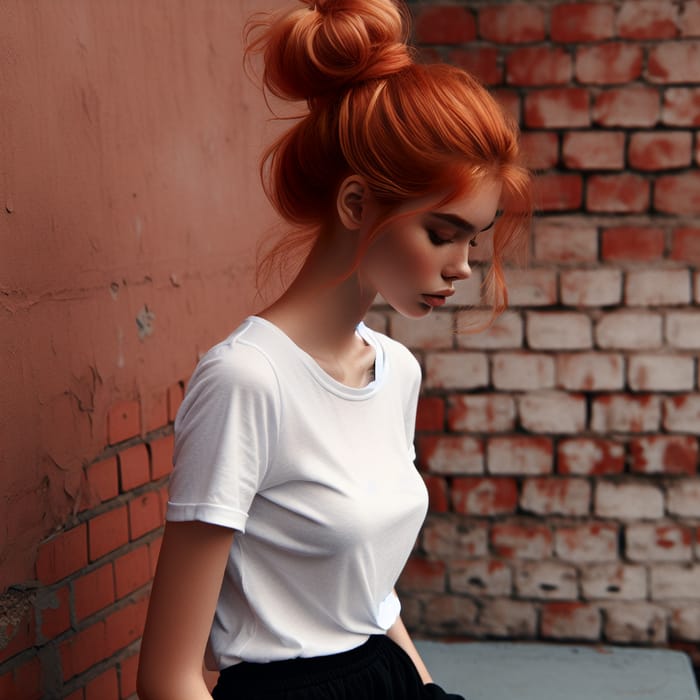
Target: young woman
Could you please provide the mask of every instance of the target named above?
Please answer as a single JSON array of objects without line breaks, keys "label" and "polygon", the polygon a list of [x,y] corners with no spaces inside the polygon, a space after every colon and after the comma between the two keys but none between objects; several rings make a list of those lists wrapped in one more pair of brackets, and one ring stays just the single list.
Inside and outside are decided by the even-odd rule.
[{"label": "young woman", "polygon": [[[200,360],[176,420],[175,460],[165,531],[142,644],[138,683],[140,700],[198,700],[210,697],[202,676],[202,659],[221,672],[212,696],[217,700],[405,700],[451,697],[434,684],[402,624],[395,586],[428,509],[426,490],[414,466],[413,436],[420,377],[419,364],[403,346],[361,323],[377,294],[398,313],[419,320],[441,305],[470,274],[469,249],[491,235],[494,250],[488,280],[497,313],[506,303],[501,262],[505,253],[525,239],[530,208],[529,175],[519,164],[517,129],[475,79],[452,66],[416,64],[406,44],[407,21],[394,0],[316,0],[254,26],[250,49],[264,51],[266,87],[283,98],[308,101],[308,113],[275,143],[265,157],[267,190],[273,205],[294,230],[313,234],[313,242],[297,276],[278,300],[246,321]],[[289,239],[276,252],[289,252]]]}]

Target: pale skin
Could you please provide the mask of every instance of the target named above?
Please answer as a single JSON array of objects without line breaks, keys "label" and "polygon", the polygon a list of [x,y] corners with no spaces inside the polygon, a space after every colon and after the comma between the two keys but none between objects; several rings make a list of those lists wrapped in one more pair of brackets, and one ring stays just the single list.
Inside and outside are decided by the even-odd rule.
[{"label": "pale skin", "polygon": [[[367,384],[375,352],[354,332],[378,293],[400,314],[413,318],[425,317],[453,291],[455,283],[470,277],[469,250],[481,232],[489,229],[496,215],[501,188],[495,179],[481,182],[467,194],[439,207],[440,197],[433,198],[436,208],[430,208],[431,201],[411,202],[404,211],[422,210],[389,227],[368,249],[356,270],[348,277],[359,246],[377,216],[378,208],[362,177],[350,176],[342,182],[337,195],[335,220],[320,237],[295,280],[277,301],[259,314],[279,327],[332,377],[349,386],[359,387]],[[204,653],[234,533],[230,529],[198,522],[170,522],[166,524],[142,642],[137,683],[140,700],[211,700],[202,671]],[[432,680],[400,617],[386,634],[412,658],[424,684]]]}]

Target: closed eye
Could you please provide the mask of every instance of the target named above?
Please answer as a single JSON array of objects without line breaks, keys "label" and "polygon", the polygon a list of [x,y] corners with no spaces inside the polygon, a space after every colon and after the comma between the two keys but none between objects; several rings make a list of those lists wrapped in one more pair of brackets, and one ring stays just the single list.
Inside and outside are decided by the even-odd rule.
[{"label": "closed eye", "polygon": [[429,239],[433,245],[439,246],[448,244],[453,242],[455,239],[448,237],[444,237],[431,228],[426,228]]}]

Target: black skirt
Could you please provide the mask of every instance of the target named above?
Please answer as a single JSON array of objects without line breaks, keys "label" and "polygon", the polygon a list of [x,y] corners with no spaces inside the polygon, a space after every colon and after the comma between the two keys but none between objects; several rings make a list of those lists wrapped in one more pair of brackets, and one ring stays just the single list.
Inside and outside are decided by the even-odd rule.
[{"label": "black skirt", "polygon": [[302,658],[264,663],[241,663],[222,670],[212,694],[215,700],[424,700],[433,696],[423,683],[412,661],[405,651],[385,635],[372,636],[360,647],[342,653],[310,658]]}]

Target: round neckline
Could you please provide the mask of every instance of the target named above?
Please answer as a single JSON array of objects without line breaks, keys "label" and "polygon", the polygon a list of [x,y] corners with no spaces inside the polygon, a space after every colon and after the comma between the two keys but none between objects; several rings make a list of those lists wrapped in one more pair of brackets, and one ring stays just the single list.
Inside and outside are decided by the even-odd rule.
[{"label": "round neckline", "polygon": [[312,356],[295,343],[283,330],[269,320],[259,316],[251,316],[246,320],[268,328],[284,340],[310,371],[312,375],[324,388],[341,397],[353,400],[360,400],[368,398],[376,393],[385,380],[387,369],[386,357],[382,346],[374,332],[361,321],[355,329],[360,338],[375,350],[375,378],[363,387],[351,387],[337,380],[325,371]]}]

